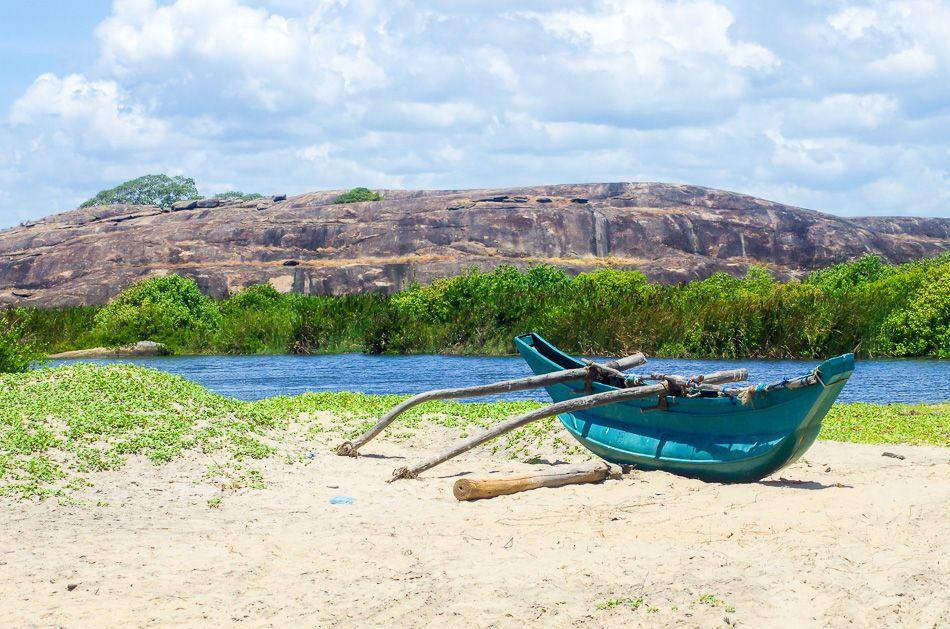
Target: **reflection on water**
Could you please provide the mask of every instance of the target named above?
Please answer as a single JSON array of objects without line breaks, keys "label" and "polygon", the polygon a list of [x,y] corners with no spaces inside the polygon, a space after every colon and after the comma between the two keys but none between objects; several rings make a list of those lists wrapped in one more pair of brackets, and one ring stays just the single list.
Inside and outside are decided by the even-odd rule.
[{"label": "reflection on water", "polygon": [[[376,394],[411,394],[431,389],[474,385],[532,375],[527,365],[518,357],[472,357],[427,355],[405,356],[371,356],[359,354],[309,356],[194,356],[116,359],[83,359],[87,362],[128,362],[177,374],[219,393],[246,400],[316,391],[357,391]],[[930,402],[947,400],[950,396],[950,361],[924,360],[873,360],[858,362],[853,375],[839,397],[839,401],[890,402]],[[698,374],[739,367],[748,367],[751,382],[770,382],[809,373],[820,361],[724,361],[669,359],[650,359],[644,370],[669,373]],[[504,396],[508,399],[547,399],[544,390],[518,392]],[[50,360],[51,365],[75,362]]]}]

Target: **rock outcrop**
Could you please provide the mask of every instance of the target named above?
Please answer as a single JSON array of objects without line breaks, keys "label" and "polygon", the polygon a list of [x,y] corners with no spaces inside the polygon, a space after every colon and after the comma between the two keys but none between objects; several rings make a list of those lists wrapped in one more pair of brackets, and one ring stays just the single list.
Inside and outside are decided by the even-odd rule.
[{"label": "rock outcrop", "polygon": [[950,249],[950,219],[889,217],[843,218],[724,191],[693,186],[646,183],[561,185],[492,190],[425,191],[383,190],[384,201],[334,205],[339,190],[242,202],[186,203],[167,211],[153,206],[100,206],[66,212],[0,232],[0,304],[55,306],[104,303],[133,281],[158,274],[175,273],[194,277],[205,292],[218,298],[251,284],[269,282],[280,290],[318,295],[397,290],[414,280],[423,283],[473,267],[488,269],[505,263],[523,267],[545,262],[576,272],[607,266],[641,270],[654,281],[673,282],[705,277],[719,270],[742,275],[751,264],[765,265],[782,278],[796,277],[811,269],[873,253],[897,263]]}]

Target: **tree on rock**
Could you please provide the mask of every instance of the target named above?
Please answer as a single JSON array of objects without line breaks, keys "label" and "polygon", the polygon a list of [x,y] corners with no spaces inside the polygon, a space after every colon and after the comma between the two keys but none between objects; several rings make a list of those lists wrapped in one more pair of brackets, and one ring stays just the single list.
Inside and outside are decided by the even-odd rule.
[{"label": "tree on rock", "polygon": [[123,183],[111,189],[101,191],[92,198],[83,203],[80,207],[117,204],[154,205],[166,208],[179,201],[197,199],[202,198],[197,189],[193,179],[180,176],[169,177],[163,174],[157,175],[146,175]]},{"label": "tree on rock", "polygon": [[381,201],[383,196],[364,187],[358,187],[352,189],[345,193],[336,197],[333,201],[334,204],[352,203],[356,202],[375,201]]},{"label": "tree on rock", "polygon": [[222,199],[228,201],[248,201],[262,199],[263,195],[256,193],[244,193],[240,191],[227,191],[221,193],[215,194],[213,198]]}]

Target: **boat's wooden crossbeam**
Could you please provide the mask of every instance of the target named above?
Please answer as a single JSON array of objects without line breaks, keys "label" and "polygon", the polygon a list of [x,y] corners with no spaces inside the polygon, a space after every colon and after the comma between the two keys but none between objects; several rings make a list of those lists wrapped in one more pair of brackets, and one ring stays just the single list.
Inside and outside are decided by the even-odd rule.
[{"label": "boat's wooden crossbeam", "polygon": [[[534,421],[559,414],[580,411],[613,403],[654,396],[664,396],[671,393],[671,385],[667,380],[657,384],[609,391],[563,401],[508,419],[493,426],[482,433],[469,438],[425,461],[410,467],[402,467],[394,470],[392,481],[405,478],[416,478],[419,474],[486,442]],[[711,384],[734,381],[740,370],[726,372],[718,372],[702,376],[702,381]]]},{"label": "boat's wooden crossbeam", "polygon": [[646,364],[646,359],[642,352],[601,364],[593,361],[585,361],[586,365],[582,367],[518,379],[503,381],[471,387],[435,390],[421,393],[407,399],[395,407],[383,417],[368,431],[356,439],[342,443],[335,450],[339,456],[357,456],[359,449],[378,435],[400,415],[413,407],[430,400],[468,398],[540,388],[556,384],[578,380],[589,382],[598,377],[619,375],[625,376],[622,371]]},{"label": "boat's wooden crossbeam", "polygon": [[705,375],[697,375],[686,377],[681,375],[652,373],[648,376],[643,376],[643,380],[665,381],[669,381],[679,386],[686,387],[693,386],[698,387],[704,384],[710,385],[714,382],[721,383],[748,381],[748,370],[744,368],[739,369],[718,371]]},{"label": "boat's wooden crossbeam", "polygon": [[757,395],[773,392],[784,389],[797,389],[815,385],[820,383],[823,384],[817,370],[811,374],[766,385],[751,385],[729,393],[734,395],[744,404],[750,404]]}]

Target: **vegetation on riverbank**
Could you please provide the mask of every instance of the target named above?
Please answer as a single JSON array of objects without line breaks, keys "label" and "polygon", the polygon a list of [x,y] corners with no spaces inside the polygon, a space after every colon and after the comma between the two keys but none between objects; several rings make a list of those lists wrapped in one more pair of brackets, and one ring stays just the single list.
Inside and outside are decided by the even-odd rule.
[{"label": "vegetation on riverbank", "polygon": [[42,354],[38,349],[35,343],[25,330],[25,323],[10,312],[0,312],[0,373],[19,373],[28,371],[34,361],[42,358]]},{"label": "vegetation on riverbank", "polygon": [[251,287],[219,303],[202,296],[193,280],[172,276],[151,279],[128,288],[108,306],[16,311],[26,330],[48,352],[125,344],[145,339],[162,342],[178,353],[334,353],[340,352],[486,354],[511,354],[514,335],[535,330],[570,352],[592,354],[621,354],[639,350],[654,356],[709,358],[819,358],[856,350],[861,357],[902,356],[950,357],[950,253],[939,257],[891,267],[874,255],[814,272],[801,282],[776,283],[765,269],[754,268],[742,279],[719,273],[705,280],[670,286],[649,283],[640,272],[605,269],[571,278],[559,269],[543,265],[523,271],[505,266],[488,273],[474,271],[425,286],[412,286],[392,296],[373,294],[322,297],[281,294],[268,285]]},{"label": "vegetation on riverbank", "polygon": [[[212,393],[201,386],[165,372],[124,364],[78,364],[17,374],[0,375],[0,495],[28,498],[51,496],[65,497],[89,484],[92,473],[121,468],[129,455],[142,455],[159,465],[191,451],[207,458],[206,481],[230,488],[265,486],[266,482],[253,461],[276,456],[290,464],[303,460],[316,448],[323,448],[361,433],[404,396],[375,396],[352,393],[316,393],[246,402]],[[950,446],[950,403],[905,405],[836,404],[827,417],[820,438],[861,443],[902,443]],[[540,406],[535,402],[466,403],[443,401],[423,404],[407,412],[386,433],[393,438],[409,438],[425,422],[459,431],[460,438],[506,417]],[[516,459],[530,460],[541,447],[569,453],[585,452],[571,440],[559,438],[553,418],[532,424],[498,439],[494,445]]]}]

